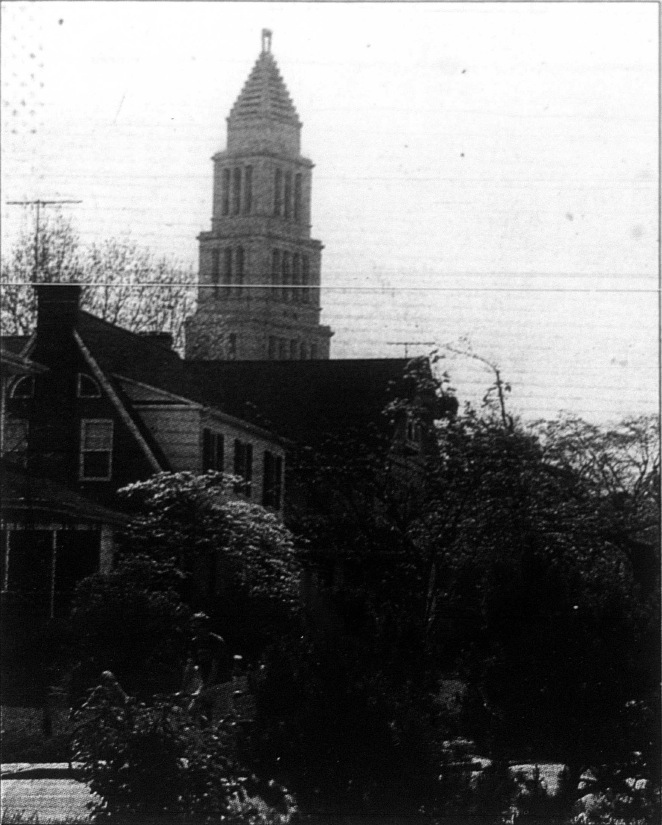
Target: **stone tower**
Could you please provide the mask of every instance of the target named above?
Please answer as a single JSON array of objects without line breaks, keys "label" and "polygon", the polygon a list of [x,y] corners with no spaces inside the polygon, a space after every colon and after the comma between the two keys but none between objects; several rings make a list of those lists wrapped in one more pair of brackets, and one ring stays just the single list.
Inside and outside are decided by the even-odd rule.
[{"label": "stone tower", "polygon": [[186,326],[186,357],[192,359],[277,360],[328,359],[331,329],[320,324],[320,296],[321,242],[310,238],[312,162],[300,154],[301,122],[271,52],[271,31],[262,30],[262,51],[227,119],[227,149],[214,155],[212,231],[199,234],[199,265],[198,308]]}]

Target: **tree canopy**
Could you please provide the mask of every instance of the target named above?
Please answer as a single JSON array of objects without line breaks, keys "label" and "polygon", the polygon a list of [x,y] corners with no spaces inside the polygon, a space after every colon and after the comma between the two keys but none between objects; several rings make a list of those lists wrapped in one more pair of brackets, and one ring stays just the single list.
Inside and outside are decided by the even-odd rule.
[{"label": "tree canopy", "polygon": [[34,292],[30,284],[55,282],[78,283],[83,284],[82,305],[84,309],[110,322],[137,332],[170,332],[178,349],[183,347],[185,318],[192,313],[195,299],[195,278],[191,266],[156,255],[130,238],[112,238],[86,245],[82,244],[74,225],[59,213],[41,219],[37,238],[34,230],[24,229],[13,246],[3,250],[2,261],[3,300],[0,321],[3,335],[28,335],[34,328],[36,306]]}]

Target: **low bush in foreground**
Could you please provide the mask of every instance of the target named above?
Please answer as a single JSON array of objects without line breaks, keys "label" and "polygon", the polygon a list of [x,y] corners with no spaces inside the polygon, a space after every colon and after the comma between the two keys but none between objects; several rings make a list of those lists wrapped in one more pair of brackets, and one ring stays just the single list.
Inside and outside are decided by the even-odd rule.
[{"label": "low bush in foreground", "polygon": [[170,699],[160,699],[149,705],[130,701],[120,705],[110,696],[97,691],[80,714],[73,742],[73,758],[82,765],[82,777],[100,800],[89,803],[95,821],[132,822],[152,822],[205,823],[210,821],[251,825],[287,825],[295,810],[292,799],[283,788],[273,783],[261,783],[242,769],[236,757],[233,725],[225,721],[202,728],[188,711]]}]

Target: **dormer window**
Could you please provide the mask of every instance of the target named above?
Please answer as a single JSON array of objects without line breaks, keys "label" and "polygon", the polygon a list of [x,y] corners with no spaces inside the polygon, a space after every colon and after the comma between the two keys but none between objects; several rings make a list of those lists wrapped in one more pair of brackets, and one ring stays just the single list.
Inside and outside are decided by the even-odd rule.
[{"label": "dormer window", "polygon": [[22,376],[15,382],[11,390],[11,397],[13,398],[26,399],[34,397],[34,376]]},{"label": "dormer window", "polygon": [[90,376],[83,373],[78,373],[77,396],[80,398],[97,398],[101,397],[101,393],[98,383]]}]

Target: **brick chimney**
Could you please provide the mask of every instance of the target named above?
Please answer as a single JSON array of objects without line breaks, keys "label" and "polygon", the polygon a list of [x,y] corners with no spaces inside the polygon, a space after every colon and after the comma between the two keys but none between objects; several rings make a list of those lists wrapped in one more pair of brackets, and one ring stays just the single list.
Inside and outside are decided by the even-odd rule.
[{"label": "brick chimney", "polygon": [[73,341],[73,332],[77,325],[81,290],[81,286],[74,284],[40,284],[35,286],[37,297],[37,307],[36,344],[32,357],[42,363],[52,364],[54,359],[59,357],[69,350]]}]

